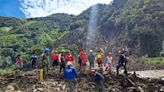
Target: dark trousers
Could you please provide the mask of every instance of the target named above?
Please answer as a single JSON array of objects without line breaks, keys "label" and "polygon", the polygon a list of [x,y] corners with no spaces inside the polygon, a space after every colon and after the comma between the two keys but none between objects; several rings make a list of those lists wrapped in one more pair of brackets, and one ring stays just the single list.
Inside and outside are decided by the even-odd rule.
[{"label": "dark trousers", "polygon": [[53,64],[53,68],[55,66],[58,66],[58,60],[54,60]]},{"label": "dark trousers", "polygon": [[94,69],[94,62],[89,62],[90,66],[91,69],[93,67]]},{"label": "dark trousers", "polygon": [[126,63],[119,63],[117,66],[117,76],[119,73],[119,68],[122,67],[124,68],[124,72],[126,76],[127,74],[127,72]]},{"label": "dark trousers", "polygon": [[32,68],[34,69],[36,66],[36,61],[32,61]]},{"label": "dark trousers", "polygon": [[83,64],[79,63],[79,69],[78,69],[80,72],[81,66]]},{"label": "dark trousers", "polygon": [[99,92],[104,92],[104,80],[101,80],[97,83],[96,84],[97,87]]},{"label": "dark trousers", "polygon": [[103,62],[98,62],[98,66],[101,67],[102,67]]},{"label": "dark trousers", "polygon": [[61,62],[60,67],[60,74],[63,69],[64,72],[65,68],[65,63]]}]

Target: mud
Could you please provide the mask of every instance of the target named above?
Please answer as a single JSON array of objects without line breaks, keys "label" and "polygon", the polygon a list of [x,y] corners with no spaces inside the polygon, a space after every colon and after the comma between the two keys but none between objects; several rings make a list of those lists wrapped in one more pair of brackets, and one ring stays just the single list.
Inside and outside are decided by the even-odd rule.
[{"label": "mud", "polygon": [[[46,79],[43,83],[39,82],[39,78],[38,74],[39,72],[38,70],[34,70],[32,71],[20,71],[13,73],[1,76],[0,79],[0,90],[2,90],[2,92],[68,92],[68,85],[62,74],[61,74],[57,72],[59,70],[50,70],[48,75]],[[114,73],[112,74],[106,74],[104,75],[105,79],[105,92],[164,92],[164,81],[160,79],[140,78],[135,75],[136,74],[129,74],[128,76],[122,75],[117,75]],[[75,89],[77,89],[76,92],[99,92],[96,90],[98,90],[95,83],[93,82],[93,78],[94,78],[89,72],[85,74],[79,74],[77,81],[76,79],[76,84]]]},{"label": "mud", "polygon": [[[131,56],[129,62],[128,61],[127,66],[128,70],[133,71],[137,71],[150,70],[163,70],[164,68],[164,64],[160,63],[155,63],[157,64],[153,63],[147,63],[143,61],[142,60],[135,57]],[[118,62],[116,61],[115,61],[116,63]]]}]

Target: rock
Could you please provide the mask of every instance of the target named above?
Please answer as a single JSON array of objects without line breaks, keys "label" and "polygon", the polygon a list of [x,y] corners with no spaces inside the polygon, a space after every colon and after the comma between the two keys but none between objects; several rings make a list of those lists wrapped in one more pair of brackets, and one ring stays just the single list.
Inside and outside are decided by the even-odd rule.
[{"label": "rock", "polygon": [[59,90],[62,90],[62,86],[64,86],[60,84],[56,85],[61,89]]},{"label": "rock", "polygon": [[128,90],[128,92],[137,92],[137,91],[136,87],[129,87]]},{"label": "rock", "polygon": [[37,89],[34,89],[33,92],[37,92]]},{"label": "rock", "polygon": [[17,91],[13,91],[16,92],[24,92],[19,90]]},{"label": "rock", "polygon": [[164,77],[162,77],[161,80],[164,81]]},{"label": "rock", "polygon": [[139,85],[138,89],[140,92],[144,92],[144,91]]},{"label": "rock", "polygon": [[54,92],[60,92],[60,88],[58,87],[56,88],[54,88]]},{"label": "rock", "polygon": [[42,88],[37,88],[38,91],[44,91],[44,89]]},{"label": "rock", "polygon": [[63,85],[62,88],[62,90],[65,90],[66,89],[66,85]]},{"label": "rock", "polygon": [[159,92],[164,92],[164,86],[161,86],[159,90]]},{"label": "rock", "polygon": [[119,92],[121,91],[117,88],[112,88],[110,92]]},{"label": "rock", "polygon": [[54,83],[53,81],[53,85],[57,85],[59,83],[55,81]]},{"label": "rock", "polygon": [[5,92],[14,92],[15,88],[11,85],[8,85],[6,88]]}]

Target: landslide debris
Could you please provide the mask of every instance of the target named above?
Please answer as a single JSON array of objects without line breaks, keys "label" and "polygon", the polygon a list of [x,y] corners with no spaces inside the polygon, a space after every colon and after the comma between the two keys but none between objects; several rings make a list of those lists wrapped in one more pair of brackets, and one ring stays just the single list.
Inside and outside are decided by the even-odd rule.
[{"label": "landslide debris", "polygon": [[[39,72],[36,68],[36,70],[30,71],[20,71],[13,73],[7,74],[0,77],[0,91],[7,92],[68,92],[68,85],[62,74],[58,73],[58,70],[50,70],[48,75],[46,79],[43,83],[40,83],[38,79],[39,79]],[[104,74],[105,80],[105,92],[164,92],[164,81],[159,79],[151,79],[147,78],[145,79],[137,77],[135,74],[129,74],[128,76],[122,75],[118,75],[118,76],[114,73],[112,74]],[[89,73],[85,73],[87,74],[79,74],[79,76],[77,80],[77,84],[75,89],[77,89],[77,92],[97,92],[96,84],[93,82],[93,78],[95,78]]]}]

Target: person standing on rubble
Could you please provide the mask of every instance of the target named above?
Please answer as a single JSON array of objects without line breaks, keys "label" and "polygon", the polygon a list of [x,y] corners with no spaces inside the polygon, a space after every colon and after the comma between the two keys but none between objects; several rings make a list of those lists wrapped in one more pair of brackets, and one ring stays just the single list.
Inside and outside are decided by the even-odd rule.
[{"label": "person standing on rubble", "polygon": [[53,65],[53,70],[55,66],[57,67],[59,63],[58,59],[59,61],[59,56],[57,52],[58,51],[55,51],[52,57]]},{"label": "person standing on rubble", "polygon": [[96,58],[96,62],[98,63],[98,66],[101,71],[103,71],[103,54],[101,50],[98,50],[98,51],[95,58]]},{"label": "person standing on rubble", "polygon": [[65,65],[66,63],[64,54],[61,54],[60,59],[60,73],[61,73],[63,69],[64,72],[65,69]]},{"label": "person standing on rubble", "polygon": [[83,48],[80,52],[81,65],[81,67],[80,71],[83,73],[85,73],[86,68],[87,56],[86,52],[85,52]]},{"label": "person standing on rubble", "polygon": [[73,63],[74,63],[74,59],[71,53],[68,51],[66,54],[65,60],[66,58],[66,63],[70,62]]},{"label": "person standing on rubble", "polygon": [[31,58],[32,67],[31,65],[32,69],[35,69],[37,67],[38,59],[39,59],[37,55],[32,55]]},{"label": "person standing on rubble", "polygon": [[100,73],[98,72],[94,69],[92,69],[91,72],[94,76],[95,77],[94,82],[95,82],[97,87],[99,91],[100,92],[104,92],[104,76]]},{"label": "person standing on rubble", "polygon": [[43,69],[43,73],[45,79],[46,75],[48,75],[48,62],[49,58],[50,50],[49,48],[45,48],[43,53],[41,55],[40,65],[40,69]]},{"label": "person standing on rubble", "polygon": [[20,56],[22,55],[18,55],[16,59],[16,64],[18,69],[22,70],[23,68],[24,59]]},{"label": "person standing on rubble", "polygon": [[76,69],[72,66],[72,62],[67,62],[67,66],[65,70],[64,71],[64,76],[67,82],[68,82],[68,87],[69,85],[70,91],[68,92],[75,92],[76,88],[76,83],[77,73]]},{"label": "person standing on rubble", "polygon": [[95,54],[94,56],[93,50],[89,50],[90,54],[89,52],[88,58],[90,67],[91,68],[89,69],[94,68]]},{"label": "person standing on rubble", "polygon": [[124,54],[122,50],[120,50],[118,51],[119,59],[116,69],[117,69],[117,76],[119,73],[119,68],[122,67],[124,68],[124,71],[125,75],[128,75],[127,71],[126,64],[128,60],[125,54],[125,51]]},{"label": "person standing on rubble", "polygon": [[114,62],[113,56],[111,52],[110,51],[104,61],[105,71],[108,71],[110,74],[112,72],[112,68],[113,60]]}]

